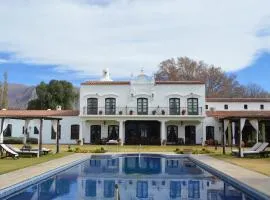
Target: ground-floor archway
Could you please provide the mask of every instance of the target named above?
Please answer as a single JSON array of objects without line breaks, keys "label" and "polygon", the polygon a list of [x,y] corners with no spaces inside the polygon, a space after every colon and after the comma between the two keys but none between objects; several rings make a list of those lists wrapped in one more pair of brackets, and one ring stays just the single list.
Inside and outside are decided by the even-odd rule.
[{"label": "ground-floor archway", "polygon": [[99,125],[91,125],[90,132],[90,140],[91,144],[100,144],[101,140],[101,126]]},{"label": "ground-floor archway", "polygon": [[196,144],[196,126],[192,125],[188,125],[190,126],[185,126],[185,144],[189,145],[193,145]]},{"label": "ground-floor archway", "polygon": [[148,144],[155,145],[160,145],[160,122],[156,121],[126,121],[125,124],[125,144],[135,144],[150,145]]}]

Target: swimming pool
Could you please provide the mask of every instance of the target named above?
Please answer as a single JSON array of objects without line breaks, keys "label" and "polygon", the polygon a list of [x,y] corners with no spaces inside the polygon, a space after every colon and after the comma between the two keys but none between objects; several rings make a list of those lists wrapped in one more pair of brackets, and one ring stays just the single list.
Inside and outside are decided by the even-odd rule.
[{"label": "swimming pool", "polygon": [[41,200],[60,199],[114,199],[114,195],[118,193],[122,200],[132,200],[139,199],[150,200],[183,199],[205,199],[209,200],[216,199],[243,199],[247,200],[252,199],[260,199],[259,197],[251,196],[216,177],[194,163],[187,157],[152,155],[121,155],[117,156],[92,156],[91,159],[85,161],[78,164],[36,184],[31,185],[16,193],[4,198],[10,200],[37,199]]}]

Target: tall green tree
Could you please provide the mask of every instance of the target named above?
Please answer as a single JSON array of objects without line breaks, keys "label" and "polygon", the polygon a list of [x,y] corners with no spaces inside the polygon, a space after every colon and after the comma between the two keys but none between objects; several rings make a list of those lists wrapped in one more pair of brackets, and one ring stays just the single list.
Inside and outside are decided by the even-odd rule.
[{"label": "tall green tree", "polygon": [[2,82],[0,80],[0,109],[2,109]]},{"label": "tall green tree", "polygon": [[36,90],[37,98],[30,101],[29,101],[28,105],[28,109],[55,109],[58,105],[62,106],[63,109],[72,109],[72,105],[74,101],[74,100],[77,96],[77,94],[72,84],[72,83],[62,80],[51,80],[47,85],[45,82],[41,82],[36,88]]},{"label": "tall green tree", "polygon": [[8,76],[7,72],[4,72],[3,76],[4,78],[4,80],[2,92],[2,101],[1,106],[3,110],[3,108],[7,109],[8,107]]}]

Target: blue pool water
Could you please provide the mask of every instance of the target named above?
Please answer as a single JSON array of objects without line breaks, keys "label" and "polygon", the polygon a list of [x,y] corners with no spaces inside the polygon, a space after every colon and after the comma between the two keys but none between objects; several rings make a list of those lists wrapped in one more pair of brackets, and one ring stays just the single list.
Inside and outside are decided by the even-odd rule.
[{"label": "blue pool water", "polygon": [[115,186],[118,186],[119,194],[121,200],[134,200],[138,199],[151,200],[184,199],[189,200],[194,199],[211,200],[228,199],[232,200],[243,199],[247,200],[256,198],[251,197],[221,180],[203,169],[199,167],[187,158],[180,157],[142,156],[104,157],[96,156],[91,159],[62,172],[48,179],[24,189],[5,199],[12,200],[35,200],[66,199],[70,200],[81,199],[107,199],[113,200],[116,193]]}]

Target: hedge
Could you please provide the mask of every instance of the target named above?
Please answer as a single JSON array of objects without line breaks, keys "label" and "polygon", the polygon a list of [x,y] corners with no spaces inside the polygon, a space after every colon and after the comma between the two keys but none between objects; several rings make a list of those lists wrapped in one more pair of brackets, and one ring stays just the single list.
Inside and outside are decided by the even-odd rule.
[{"label": "hedge", "polygon": [[[23,137],[4,137],[4,144],[23,144]],[[26,143],[31,144],[36,144],[38,143],[38,139],[36,138],[28,138],[26,142]]]}]

